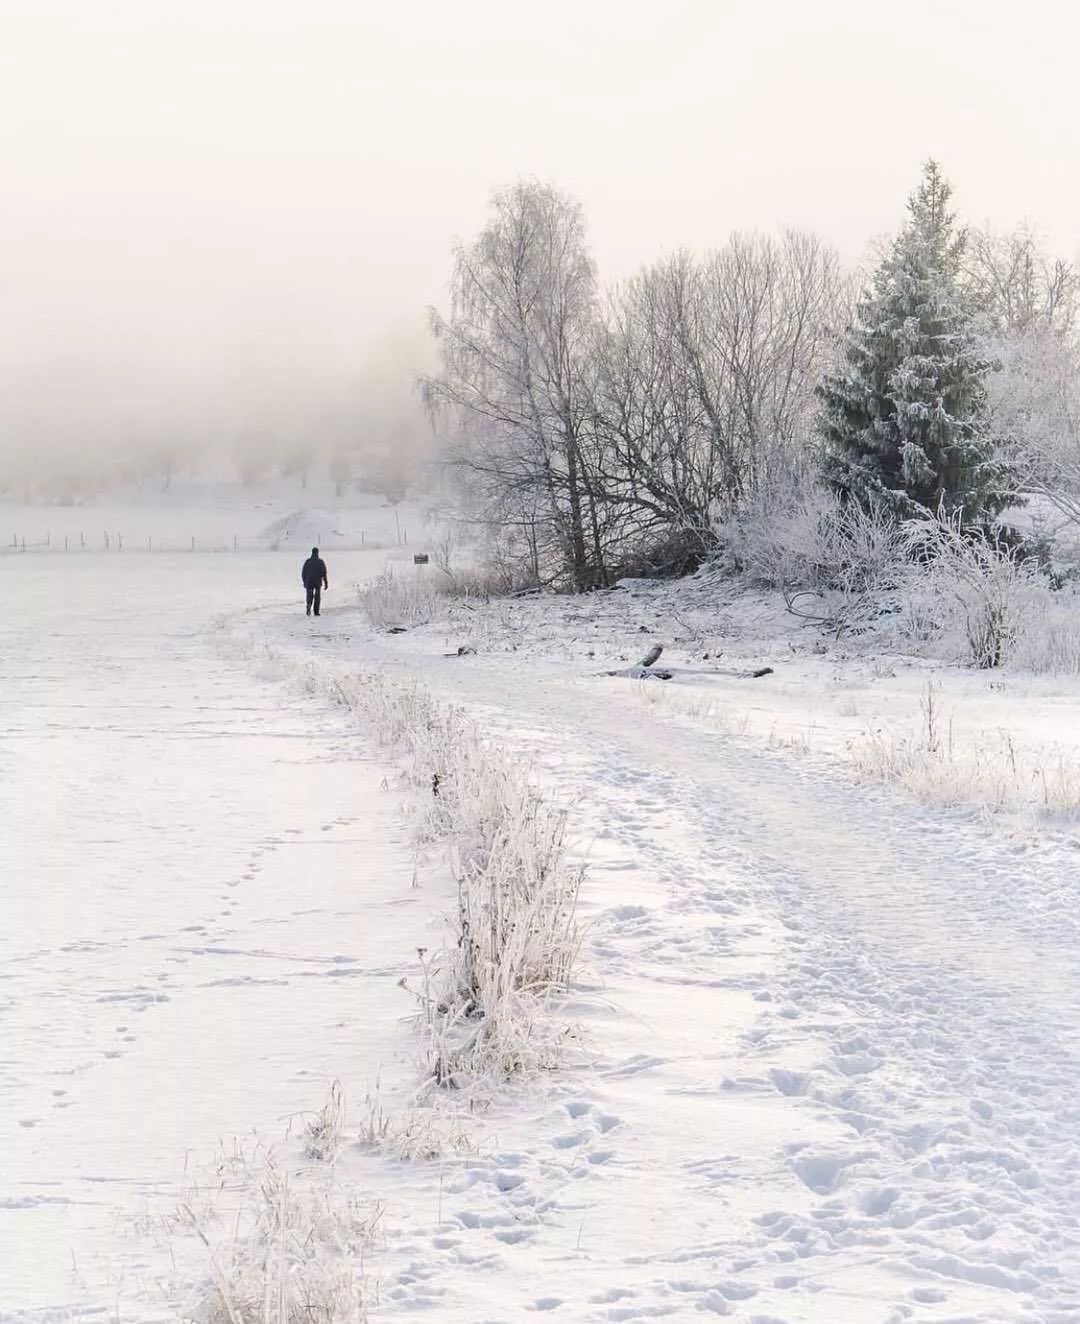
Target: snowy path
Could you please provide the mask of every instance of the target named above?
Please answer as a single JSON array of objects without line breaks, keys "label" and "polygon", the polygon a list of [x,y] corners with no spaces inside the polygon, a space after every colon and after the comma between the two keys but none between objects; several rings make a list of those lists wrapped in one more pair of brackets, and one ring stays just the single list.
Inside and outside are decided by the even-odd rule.
[{"label": "snowy path", "polygon": [[[577,833],[592,842],[589,965],[601,988],[582,997],[594,1063],[570,1072],[518,1119],[499,1119],[500,1150],[468,1165],[447,1189],[441,1226],[411,1229],[384,1300],[408,1319],[424,1303],[446,1321],[511,1320],[541,1309],[574,1321],[692,1316],[701,1310],[757,1322],[1080,1321],[1080,966],[1076,914],[1080,859],[1063,843],[1018,849],[955,817],[919,810],[886,791],[857,788],[815,764],[672,723],[625,684],[567,677],[562,667],[494,658],[452,659],[382,644],[380,661],[470,705],[499,736],[531,758],[551,787],[573,803]],[[342,612],[316,646],[327,666],[341,665],[364,627]]]}]

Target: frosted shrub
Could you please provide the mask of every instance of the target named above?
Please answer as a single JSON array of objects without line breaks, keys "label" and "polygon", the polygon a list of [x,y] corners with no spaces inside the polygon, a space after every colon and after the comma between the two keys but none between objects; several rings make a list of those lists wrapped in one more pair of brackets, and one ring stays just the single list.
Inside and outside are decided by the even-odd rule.
[{"label": "frosted shrub", "polygon": [[754,581],[771,587],[866,592],[892,581],[904,559],[904,542],[896,521],[876,510],[866,511],[853,502],[843,503],[833,494],[818,486],[763,494],[719,526],[718,535],[742,571]]},{"label": "frosted shrub", "polygon": [[423,567],[416,567],[414,573],[388,570],[360,587],[358,594],[360,603],[371,624],[378,629],[394,626],[413,626],[427,624],[440,614],[446,589],[442,582],[425,573]]},{"label": "frosted shrub", "polygon": [[346,1117],[346,1108],[344,1092],[340,1081],[335,1081],[331,1087],[326,1104],[306,1126],[305,1143],[305,1156],[311,1160],[329,1162],[336,1157],[344,1141],[344,1132]]},{"label": "frosted shrub", "polygon": [[289,1177],[268,1157],[261,1171],[250,1174],[244,1187],[245,1203],[223,1220],[228,1234],[219,1240],[212,1233],[216,1220],[197,1215],[186,1205],[180,1215],[205,1245],[210,1268],[209,1280],[187,1307],[180,1310],[180,1318],[193,1324],[358,1324],[367,1319],[368,1298],[362,1268],[381,1211],[376,1207],[367,1207],[334,1186],[294,1190]]},{"label": "frosted shrub", "polygon": [[493,1072],[504,1076],[554,1067],[570,1030],[558,1018],[557,997],[568,989],[581,942],[575,912],[583,873],[566,860],[564,813],[548,803],[516,764],[502,756],[460,710],[437,704],[423,689],[375,675],[332,680],[327,687],[343,702],[366,715],[388,740],[405,750],[410,774],[425,806],[420,831],[427,839],[448,841],[459,889],[453,945],[443,952],[422,957],[424,985],[417,991],[435,1079],[447,1086]]},{"label": "frosted shrub", "polygon": [[896,588],[906,574],[907,564],[904,535],[897,521],[878,509],[865,510],[854,502],[844,502],[823,488],[811,486],[761,494],[718,527],[717,534],[738,567],[754,582],[782,589],[791,608],[801,599],[818,599],[818,607],[797,610],[841,631],[877,613],[879,595]]},{"label": "frosted shrub", "polygon": [[907,534],[911,555],[923,565],[927,588],[940,602],[943,624],[957,628],[962,636],[966,660],[980,669],[996,668],[1008,660],[1035,605],[1045,599],[1048,591],[1034,564],[1017,549],[964,530],[958,517],[941,517],[908,523]]},{"label": "frosted shrub", "polygon": [[943,711],[936,688],[930,684],[921,703],[921,724],[909,732],[877,726],[851,745],[850,755],[856,769],[866,778],[900,785],[906,792],[926,804],[975,808],[987,813],[1019,813],[1074,820],[1080,812],[1080,765],[1070,750],[1055,748],[1024,748],[1005,730],[957,730],[951,717]]},{"label": "frosted shrub", "polygon": [[1011,650],[1010,661],[1016,668],[1036,674],[1067,675],[1080,675],[1080,601],[1075,593],[1062,591],[1057,593],[1046,592],[1025,616]]}]

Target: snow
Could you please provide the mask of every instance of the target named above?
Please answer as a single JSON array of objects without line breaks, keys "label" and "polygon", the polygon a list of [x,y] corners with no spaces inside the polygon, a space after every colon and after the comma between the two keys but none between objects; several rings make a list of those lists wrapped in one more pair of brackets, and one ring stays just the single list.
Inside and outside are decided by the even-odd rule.
[{"label": "snow", "polygon": [[424,537],[423,518],[415,502],[391,506],[380,496],[347,490],[339,497],[334,483],[314,475],[305,487],[295,478],[275,478],[249,488],[233,478],[175,478],[166,489],[157,481],[108,492],[85,504],[42,506],[0,501],[0,555],[22,549],[58,552],[68,551],[107,550],[131,553],[173,551],[292,550],[321,541],[338,548],[391,547]]},{"label": "snow", "polygon": [[[737,595],[700,580],[673,587],[634,583],[606,596],[449,607],[449,619],[393,637],[371,632],[346,585],[383,568],[384,554],[334,553],[329,600],[319,623],[301,615],[289,557],[241,552],[232,557],[9,557],[0,562],[8,599],[24,605],[0,624],[6,683],[0,693],[0,811],[15,852],[5,871],[12,922],[0,929],[5,1060],[0,1070],[0,1320],[46,1320],[97,1309],[149,1320],[169,1254],[191,1255],[185,1239],[141,1236],[133,1215],[174,1203],[186,1163],[212,1162],[218,1139],[255,1134],[274,1140],[298,1173],[304,1162],[287,1120],[322,1105],[331,1079],[344,1082],[354,1129],[376,1079],[388,1110],[404,1116],[418,1079],[409,1000],[396,981],[417,976],[417,946],[436,946],[451,887],[437,856],[414,847],[389,750],[290,677],[381,672],[413,679],[479,717],[491,739],[520,754],[549,796],[568,807],[575,848],[587,862],[583,967],[566,1015],[578,1033],[562,1071],[503,1089],[457,1114],[470,1146],[413,1164],[350,1143],[336,1162],[334,1181],[386,1206],[368,1270],[379,1280],[376,1319],[467,1321],[731,1318],[750,1322],[1056,1324],[1080,1319],[1077,890],[1077,825],[1029,806],[940,805],[868,779],[859,753],[868,731],[918,729],[928,679],[964,741],[1004,727],[1031,760],[1079,755],[1078,681],[966,672],[817,640],[765,596]],[[644,685],[605,673],[635,662],[657,641],[676,678]],[[749,665],[772,665],[772,676],[745,680]]]},{"label": "snow", "polygon": [[[236,557],[32,556],[0,563],[8,609],[0,626],[5,681],[0,695],[0,819],[4,824],[4,921],[0,928],[0,1017],[5,1045],[0,1081],[4,1160],[0,1177],[0,1311],[130,1304],[158,1271],[131,1231],[132,1220],[175,1207],[186,1166],[212,1162],[220,1140],[258,1133],[275,1141],[301,1112],[322,1106],[328,1084],[354,1056],[380,1062],[385,1088],[415,1075],[411,1046],[401,1032],[398,979],[443,907],[411,891],[413,852],[397,795],[386,791],[370,745],[322,702],[275,687],[249,657],[222,655],[212,639],[215,615],[288,599],[299,570],[290,559],[240,554]],[[346,579],[349,561],[339,556],[333,565]]]}]

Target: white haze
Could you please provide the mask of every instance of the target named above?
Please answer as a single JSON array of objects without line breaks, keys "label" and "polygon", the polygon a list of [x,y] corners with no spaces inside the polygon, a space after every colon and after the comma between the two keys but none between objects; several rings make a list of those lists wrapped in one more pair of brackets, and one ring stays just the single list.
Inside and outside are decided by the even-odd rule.
[{"label": "white haze", "polygon": [[526,174],[551,180],[583,201],[602,275],[617,279],[666,250],[717,246],[732,229],[814,228],[855,262],[873,236],[895,228],[923,158],[941,159],[967,219],[1033,223],[1053,251],[1072,258],[1080,242],[1080,109],[1072,65],[1080,21],[1065,5],[916,1],[899,8],[849,0],[684,0],[554,0],[542,7],[488,1],[379,3],[334,0],[0,0],[0,126],[4,151],[0,244],[0,461],[28,450],[83,451],[90,467],[120,444],[190,448],[232,445],[238,436],[354,441],[412,405],[408,382],[429,363],[422,309],[443,297],[452,244],[480,227],[491,189]]}]

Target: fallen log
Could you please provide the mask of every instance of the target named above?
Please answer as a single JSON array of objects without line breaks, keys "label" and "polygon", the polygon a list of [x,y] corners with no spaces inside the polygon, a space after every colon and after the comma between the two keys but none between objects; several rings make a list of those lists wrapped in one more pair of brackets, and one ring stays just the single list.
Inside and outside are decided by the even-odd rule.
[{"label": "fallen log", "polygon": [[636,679],[650,679],[670,680],[678,675],[688,677],[706,677],[723,676],[740,679],[754,679],[773,674],[773,668],[767,666],[755,669],[738,670],[732,669],[659,669],[639,664],[631,667],[599,673],[612,677],[620,677]]}]

